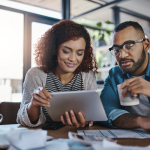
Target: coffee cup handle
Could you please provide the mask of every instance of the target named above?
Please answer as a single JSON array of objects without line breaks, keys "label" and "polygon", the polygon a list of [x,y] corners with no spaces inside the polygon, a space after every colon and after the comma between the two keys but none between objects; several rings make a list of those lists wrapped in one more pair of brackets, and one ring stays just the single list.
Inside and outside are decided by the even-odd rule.
[{"label": "coffee cup handle", "polygon": [[3,116],[4,115],[0,114],[0,119],[1,117],[0,122],[0,124],[3,120]]}]

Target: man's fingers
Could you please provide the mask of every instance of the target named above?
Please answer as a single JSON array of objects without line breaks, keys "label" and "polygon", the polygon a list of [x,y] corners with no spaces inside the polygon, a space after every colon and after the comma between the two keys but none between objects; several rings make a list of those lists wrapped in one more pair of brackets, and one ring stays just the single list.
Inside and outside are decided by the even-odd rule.
[{"label": "man's fingers", "polygon": [[122,96],[121,94],[122,98],[124,98],[128,92],[128,88],[126,87],[125,87],[122,92]]},{"label": "man's fingers", "polygon": [[137,97],[137,93],[138,94],[136,89],[135,89],[128,91],[128,87],[124,88],[124,90],[122,92],[122,98],[124,98],[128,92],[130,92],[132,96]]},{"label": "man's fingers", "polygon": [[121,84],[120,87],[122,90],[123,88],[122,95],[123,99],[124,98],[129,90],[130,93],[134,88],[136,84],[137,87],[137,84],[136,79],[138,78],[130,78],[132,79],[128,79]]},{"label": "man's fingers", "polygon": [[137,79],[135,78],[130,78],[132,79],[128,79],[123,82],[120,86],[120,89],[122,89],[131,83],[135,80]]},{"label": "man's fingers", "polygon": [[140,88],[135,88],[137,89],[131,90],[131,95],[135,97],[137,97],[140,92],[141,94],[141,92]]},{"label": "man's fingers", "polygon": [[129,92],[130,92],[132,96],[137,97],[140,92],[141,94],[143,89],[141,87],[140,81],[139,83],[137,79],[136,81],[134,80],[133,82],[124,88],[122,93],[122,97],[125,97],[128,91]]},{"label": "man's fingers", "polygon": [[128,87],[124,88],[123,92],[122,93],[122,97],[124,98],[128,92],[129,91],[130,92],[132,96],[137,97],[138,95],[141,91],[139,87],[138,88],[138,84],[135,89],[135,87],[132,87],[133,89],[128,90]]},{"label": "man's fingers", "polygon": [[135,82],[134,84],[128,86],[128,91],[130,92],[135,89],[140,88],[140,84]]},{"label": "man's fingers", "polygon": [[70,110],[70,114],[73,125],[74,125],[78,128],[80,126],[77,120],[73,111],[74,110]]}]

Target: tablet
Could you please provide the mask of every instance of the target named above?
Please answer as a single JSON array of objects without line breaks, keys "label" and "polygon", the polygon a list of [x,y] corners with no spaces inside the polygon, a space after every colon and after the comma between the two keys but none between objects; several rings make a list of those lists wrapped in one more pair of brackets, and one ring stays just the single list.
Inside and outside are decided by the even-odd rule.
[{"label": "tablet", "polygon": [[107,121],[107,117],[105,112],[101,101],[97,92],[93,90],[85,90],[81,91],[77,91],[59,92],[55,92],[51,93],[53,96],[51,100],[50,98],[50,107],[46,107],[46,109],[48,113],[53,121],[61,121],[61,115],[64,115],[66,111],[68,111],[73,110],[77,118],[78,119],[79,119],[77,114],[78,114],[79,111],[83,113],[84,116],[86,121]]}]

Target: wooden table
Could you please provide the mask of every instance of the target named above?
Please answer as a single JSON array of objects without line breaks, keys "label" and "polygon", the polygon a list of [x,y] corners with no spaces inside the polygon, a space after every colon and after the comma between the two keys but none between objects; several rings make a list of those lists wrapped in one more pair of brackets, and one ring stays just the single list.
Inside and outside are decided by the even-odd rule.
[{"label": "wooden table", "polygon": [[[52,136],[56,139],[61,138],[68,138],[68,133],[69,131],[73,132],[77,132],[77,130],[78,129],[72,126],[66,126],[59,129],[55,130],[48,130],[48,135]],[[117,143],[122,145],[137,146],[146,146],[150,145],[150,139],[117,139]],[[80,130],[80,129],[83,130],[87,130],[108,129],[108,128],[96,125],[93,125],[95,126],[81,128],[77,128]],[[14,125],[0,125],[0,130],[4,128],[6,129],[7,128],[12,127],[16,128],[19,127],[23,127],[20,125],[16,124]],[[36,127],[38,128],[27,128],[30,129],[38,129],[41,127]]]},{"label": "wooden table", "polygon": [[[76,128],[72,126],[66,126],[57,130],[48,130],[48,135],[52,136],[57,139],[58,138],[68,138],[68,132],[70,131],[74,132],[78,132],[77,131],[77,128]],[[122,139],[118,138],[120,139],[117,139],[117,143],[122,145],[137,146],[146,146],[150,145],[150,139],[130,139],[132,138],[128,139],[127,138]],[[78,131],[79,130],[93,130],[108,129],[108,128],[96,125],[90,127],[78,128]]]}]

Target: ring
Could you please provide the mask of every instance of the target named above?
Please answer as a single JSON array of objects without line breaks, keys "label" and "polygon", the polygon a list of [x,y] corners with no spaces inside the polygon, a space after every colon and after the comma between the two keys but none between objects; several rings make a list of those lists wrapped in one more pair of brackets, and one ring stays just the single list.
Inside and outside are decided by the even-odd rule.
[{"label": "ring", "polygon": [[38,88],[37,89],[41,91],[43,90],[43,87],[42,86],[38,86]]},{"label": "ring", "polygon": [[33,94],[38,94],[40,90],[41,92],[43,90],[43,87],[40,86],[39,85],[37,89],[34,89]]}]

